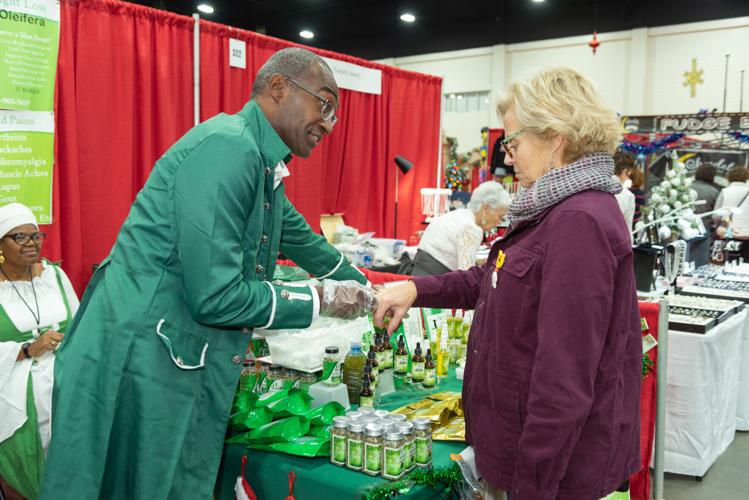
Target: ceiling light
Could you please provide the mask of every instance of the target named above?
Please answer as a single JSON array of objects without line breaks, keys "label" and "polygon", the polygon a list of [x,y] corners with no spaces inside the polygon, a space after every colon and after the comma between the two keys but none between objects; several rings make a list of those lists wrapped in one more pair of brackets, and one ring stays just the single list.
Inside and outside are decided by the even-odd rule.
[{"label": "ceiling light", "polygon": [[314,34],[312,31],[306,30],[302,30],[301,32],[300,30],[299,36],[306,39],[310,39],[314,38]]},{"label": "ceiling light", "polygon": [[410,13],[405,13],[400,16],[401,20],[408,23],[413,23],[416,19],[414,15]]},{"label": "ceiling light", "polygon": [[485,103],[488,104],[490,103],[490,100],[489,99],[485,99]]},{"label": "ceiling light", "polygon": [[463,99],[463,95],[457,95],[458,100],[459,99]]},{"label": "ceiling light", "polygon": [[214,13],[214,9],[211,5],[205,4],[200,4],[197,6],[197,10],[206,14],[210,14]]},{"label": "ceiling light", "polygon": [[545,1],[546,0],[531,0],[535,3],[541,3]]},{"label": "ceiling light", "polygon": [[450,97],[452,99],[456,98],[456,95],[455,94],[451,94]]}]

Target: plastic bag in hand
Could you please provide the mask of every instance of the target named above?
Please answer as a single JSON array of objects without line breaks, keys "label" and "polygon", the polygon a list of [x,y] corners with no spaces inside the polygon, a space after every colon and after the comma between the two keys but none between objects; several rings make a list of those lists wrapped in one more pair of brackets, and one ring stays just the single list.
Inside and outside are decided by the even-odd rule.
[{"label": "plastic bag in hand", "polygon": [[376,307],[376,299],[375,292],[370,288],[364,286],[354,280],[342,281],[325,280],[321,286],[320,301],[320,314],[324,316],[331,316],[346,319],[351,319],[368,314]]}]

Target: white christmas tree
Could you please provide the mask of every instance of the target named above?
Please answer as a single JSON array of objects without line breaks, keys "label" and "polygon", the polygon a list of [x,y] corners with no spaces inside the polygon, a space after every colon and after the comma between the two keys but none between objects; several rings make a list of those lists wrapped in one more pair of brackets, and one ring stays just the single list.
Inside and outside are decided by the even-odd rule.
[{"label": "white christmas tree", "polygon": [[686,168],[683,162],[679,162],[675,151],[672,155],[671,167],[667,169],[666,174],[662,182],[652,188],[650,198],[643,210],[647,223],[661,221],[656,224],[659,240],[664,241],[681,237],[686,240],[690,239],[700,234],[699,221],[692,209],[698,197],[697,191],[690,188],[694,178],[688,176]]}]

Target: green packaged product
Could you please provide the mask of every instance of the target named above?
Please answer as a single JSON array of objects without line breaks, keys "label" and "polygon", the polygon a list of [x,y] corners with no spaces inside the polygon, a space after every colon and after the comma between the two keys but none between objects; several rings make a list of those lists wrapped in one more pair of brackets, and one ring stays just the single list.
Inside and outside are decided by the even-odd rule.
[{"label": "green packaged product", "polygon": [[[285,389],[270,396],[268,399],[273,399],[273,401],[262,403],[264,402],[262,397],[258,399],[257,406],[267,406],[274,414],[276,419],[296,415],[302,415],[310,410],[310,406],[311,398],[308,393],[302,390],[293,388],[287,390]],[[280,393],[282,397],[276,397]]]},{"label": "green packaged product", "polygon": [[243,443],[247,444],[270,443],[283,441],[287,442],[295,440],[307,434],[310,428],[310,422],[298,416],[294,416],[267,424],[263,426],[245,433],[227,439],[227,443]]},{"label": "green packaged product", "polygon": [[333,418],[337,416],[344,415],[345,410],[341,404],[334,401],[330,401],[324,405],[310,410],[300,415],[304,418],[311,421],[311,426],[316,427],[325,425],[329,425],[333,422]]},{"label": "green packaged product", "polygon": [[253,443],[246,446],[252,449],[285,453],[292,455],[312,458],[323,456],[328,456],[330,453],[330,440],[312,436],[304,436],[290,442],[282,442],[262,444],[263,443]]},{"label": "green packaged product", "polygon": [[264,407],[255,407],[243,412],[233,414],[230,418],[229,424],[231,429],[239,431],[246,431],[258,428],[271,422],[273,418],[273,413],[268,409]]},{"label": "green packaged product", "polygon": [[322,426],[312,426],[306,436],[312,436],[328,440],[330,439],[330,425],[326,425]]}]

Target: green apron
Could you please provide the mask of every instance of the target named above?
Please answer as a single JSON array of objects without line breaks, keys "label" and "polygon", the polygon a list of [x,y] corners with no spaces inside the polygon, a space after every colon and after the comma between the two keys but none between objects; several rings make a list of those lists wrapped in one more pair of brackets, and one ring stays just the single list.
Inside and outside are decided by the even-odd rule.
[{"label": "green apron", "polygon": [[[0,443],[0,474],[7,483],[29,500],[35,500],[38,495],[44,461],[44,452],[39,434],[31,374],[29,374],[27,385],[27,420],[11,437]],[[8,316],[4,308],[0,305],[0,342],[26,342],[33,339],[32,331],[20,332]],[[66,310],[66,319],[58,323],[60,327],[59,332],[64,334],[71,319],[71,312],[66,294],[61,279],[58,268],[48,263],[44,263],[55,270],[58,286],[61,293]]]},{"label": "green apron", "polygon": [[138,195],[110,253],[91,280],[70,331],[59,348],[55,369],[53,438],[49,448],[40,498],[48,500],[110,500],[209,499],[217,473],[232,399],[252,327],[279,328],[307,327],[312,320],[313,302],[310,289],[270,283],[279,251],[319,278],[367,280],[319,235],[315,234],[285,196],[283,183],[274,189],[274,166],[290,158],[289,150],[252,100],[236,115],[221,114],[193,128],[158,160],[145,186]]}]

